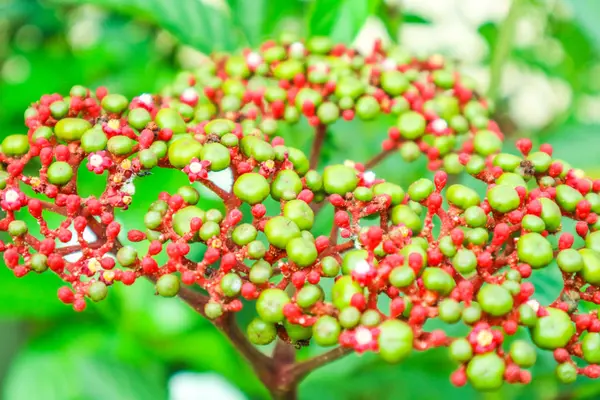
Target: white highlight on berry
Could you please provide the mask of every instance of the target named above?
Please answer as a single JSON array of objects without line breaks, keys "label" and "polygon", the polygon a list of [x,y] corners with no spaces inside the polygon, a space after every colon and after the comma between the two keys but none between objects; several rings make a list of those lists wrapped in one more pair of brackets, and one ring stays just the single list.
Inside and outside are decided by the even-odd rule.
[{"label": "white highlight on berry", "polygon": [[246,57],[246,61],[248,65],[252,68],[255,68],[259,66],[262,62],[262,58],[260,54],[256,52],[250,52]]},{"label": "white highlight on berry", "polygon": [[181,97],[182,101],[187,101],[192,102],[198,99],[198,94],[195,88],[189,87],[191,88],[187,88],[182,92]]},{"label": "white highlight on berry", "polygon": [[448,123],[443,119],[439,118],[435,120],[431,123],[431,125],[432,129],[437,132],[441,132],[448,128]]},{"label": "white highlight on berry", "polygon": [[92,167],[98,167],[102,165],[103,163],[103,158],[102,156],[97,154],[94,154],[89,157],[89,162]]},{"label": "white highlight on berry", "polygon": [[376,178],[376,176],[375,172],[371,171],[365,171],[363,175],[363,179],[366,183],[370,184],[374,182]]},{"label": "white highlight on berry", "polygon": [[294,57],[300,57],[304,55],[305,49],[303,43],[299,42],[295,42],[290,45],[289,50],[290,55]]},{"label": "white highlight on berry", "polygon": [[134,183],[131,181],[127,181],[121,188],[121,192],[122,192],[128,195],[132,196],[135,194],[136,190]]},{"label": "white highlight on berry", "polygon": [[147,105],[148,106],[152,106],[154,102],[153,99],[152,95],[148,93],[144,93],[138,97],[139,101]]},{"label": "white highlight on berry", "polygon": [[12,203],[12,202],[16,202],[19,198],[19,193],[15,190],[11,189],[6,192],[5,193],[5,201]]},{"label": "white highlight on berry", "polygon": [[355,339],[358,345],[364,345],[368,344],[373,341],[373,336],[371,332],[368,328],[363,327],[359,327],[358,329],[357,327],[355,334]]},{"label": "white highlight on berry", "polygon": [[189,167],[190,172],[196,174],[202,171],[203,169],[203,167],[201,163],[199,162],[192,162]]},{"label": "white highlight on berry", "polygon": [[381,67],[383,71],[391,71],[396,70],[397,66],[397,65],[396,61],[390,58],[386,58],[381,64]]},{"label": "white highlight on berry", "polygon": [[354,270],[357,273],[363,275],[361,274],[366,274],[370,271],[371,267],[367,260],[361,260],[359,261],[358,261]]},{"label": "white highlight on berry", "polygon": [[532,299],[526,302],[526,304],[530,306],[535,312],[539,312],[538,311],[540,307],[540,303],[536,300]]}]

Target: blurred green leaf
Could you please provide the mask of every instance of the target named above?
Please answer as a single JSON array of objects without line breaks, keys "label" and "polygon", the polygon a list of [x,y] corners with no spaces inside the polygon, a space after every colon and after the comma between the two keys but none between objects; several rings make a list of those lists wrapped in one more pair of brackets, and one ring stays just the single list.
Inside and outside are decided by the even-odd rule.
[{"label": "blurred green leaf", "polygon": [[329,35],[335,42],[351,43],[360,29],[366,21],[368,16],[376,10],[380,0],[316,0],[313,5],[308,15],[308,24],[310,36],[314,36]]},{"label": "blurred green leaf", "polygon": [[74,5],[91,4],[128,14],[137,18],[145,17],[169,31],[183,43],[191,45],[197,49],[206,53],[214,51],[224,51],[233,50],[238,47],[239,43],[236,27],[230,17],[223,9],[208,5],[199,0],[179,0],[175,2],[168,0],[52,0],[57,3]]},{"label": "blurred green leaf", "polygon": [[600,24],[597,23],[600,19],[600,6],[597,0],[566,0],[566,3],[571,7],[574,16],[579,25],[586,31],[588,37],[594,42],[596,49],[600,50]]},{"label": "blurred green leaf", "polygon": [[254,0],[250,1],[244,0],[227,0],[234,22],[241,30],[246,40],[250,46],[255,47],[259,46],[267,33],[265,29],[269,8],[277,7],[279,1],[259,0]]},{"label": "blurred green leaf", "polygon": [[143,368],[138,368],[123,361],[115,355],[114,341],[120,339],[113,332],[97,330],[93,327],[83,328],[79,327],[74,329],[64,329],[38,338],[20,352],[8,372],[3,388],[3,400],[29,400],[33,399],[56,400],[87,400],[126,399],[153,400],[167,398],[165,374],[159,363],[146,360]]}]

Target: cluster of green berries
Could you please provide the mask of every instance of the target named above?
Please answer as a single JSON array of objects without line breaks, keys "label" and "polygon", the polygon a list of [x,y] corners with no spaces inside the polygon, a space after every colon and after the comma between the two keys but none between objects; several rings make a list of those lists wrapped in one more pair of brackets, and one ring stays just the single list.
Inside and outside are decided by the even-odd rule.
[{"label": "cluster of green berries", "polygon": [[[399,362],[413,351],[445,346],[458,365],[450,380],[460,387],[468,381],[479,390],[493,390],[506,383],[528,383],[537,348],[555,352],[558,379],[571,383],[579,374],[600,378],[600,321],[596,311],[582,312],[580,302],[600,304],[600,184],[553,156],[548,144],[533,152],[529,139],[516,142],[520,155],[499,153],[503,138],[482,99],[477,99],[462,79],[438,58],[417,60],[396,49],[385,51],[378,44],[367,58],[321,37],[303,43],[267,43],[258,51],[230,57],[216,56],[193,73],[184,73],[164,96],[141,95],[130,100],[121,95],[75,86],[67,97],[46,94],[24,113],[28,134],[7,136],[0,145],[0,229],[11,238],[0,243],[4,261],[17,277],[51,270],[71,286],[59,289],[58,298],[81,312],[87,300],[102,301],[113,284],[130,285],[143,276],[154,280],[158,295],[175,297],[185,284],[202,290],[209,299],[201,313],[215,322],[242,308],[244,299],[255,306],[257,317],[246,327],[249,341],[264,346],[278,339],[299,345],[341,346],[358,352],[373,351],[389,362]],[[330,124],[339,117],[370,119],[382,112],[398,116],[382,151],[397,149],[408,161],[425,152],[436,175],[418,180],[406,188],[377,178],[366,164],[355,162],[326,166],[320,173],[301,150],[288,146],[278,134],[278,123],[295,123],[303,114],[314,127]],[[128,229],[115,220],[116,212],[132,205],[136,178],[155,168],[170,168],[186,175],[191,183],[172,193],[162,192],[144,216],[145,231]],[[533,297],[536,269],[559,268],[565,281],[560,296],[550,304],[541,304]],[[82,197],[78,194],[77,175],[82,167],[107,179],[102,195]],[[448,183],[448,174],[463,170],[488,188],[484,196],[468,186]],[[465,326],[468,333],[461,338],[424,327],[430,319]],[[222,198],[223,208],[204,209],[201,205],[198,183]],[[330,235],[316,235],[317,217],[322,213],[333,212]],[[229,169],[233,178],[230,190],[214,183],[210,173]],[[191,245],[201,245],[205,250],[199,261],[192,259]],[[529,331],[532,341],[510,339],[520,329]],[[25,212],[39,223],[39,234],[22,219]],[[56,228],[48,226],[48,212],[62,216]],[[94,232],[95,240],[86,239],[85,231]],[[574,224],[574,234],[561,229]]]}]

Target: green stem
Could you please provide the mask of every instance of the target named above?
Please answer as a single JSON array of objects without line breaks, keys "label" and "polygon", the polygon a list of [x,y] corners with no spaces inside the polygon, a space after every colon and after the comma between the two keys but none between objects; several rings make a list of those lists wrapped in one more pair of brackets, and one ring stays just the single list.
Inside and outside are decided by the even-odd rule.
[{"label": "green stem", "polygon": [[502,76],[503,67],[509,56],[514,36],[516,24],[518,20],[521,7],[523,3],[523,0],[513,0],[511,7],[506,18],[502,23],[500,27],[498,36],[495,47],[493,51],[490,69],[490,83],[488,93],[488,97],[492,100],[496,100],[499,92]]}]

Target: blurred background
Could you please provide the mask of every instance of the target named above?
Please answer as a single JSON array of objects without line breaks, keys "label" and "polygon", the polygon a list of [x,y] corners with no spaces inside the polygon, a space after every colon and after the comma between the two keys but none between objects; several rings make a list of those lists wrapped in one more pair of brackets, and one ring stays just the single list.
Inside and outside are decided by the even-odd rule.
[{"label": "blurred background", "polygon": [[[418,54],[439,53],[455,61],[496,103],[495,117],[510,140],[524,136],[554,145],[556,155],[585,170],[588,175],[600,177],[600,4],[599,0],[115,0],[0,0],[0,139],[12,133],[25,133],[23,111],[44,93],[67,93],[75,83],[93,87],[103,85],[129,96],[158,91],[170,83],[179,70],[196,66],[211,51],[233,51],[292,30],[301,37],[324,34],[367,51],[375,38],[399,43]],[[0,398],[6,400],[42,400],[266,399],[268,395],[244,361],[217,331],[179,301],[156,298],[151,284],[142,281],[129,288],[115,287],[108,300],[78,315],[58,301],[55,293],[61,282],[50,274],[16,279],[8,269],[0,265]],[[414,355],[400,366],[385,365],[373,355],[351,356],[313,373],[301,384],[300,399],[436,399],[599,398],[600,383],[582,379],[568,387],[560,386],[551,374],[555,365],[550,354],[540,354],[532,385],[506,387],[497,393],[481,395],[468,388],[454,389],[447,378],[454,367],[443,350]],[[385,133],[385,122],[335,124],[323,153],[324,163],[347,158],[363,160],[376,152]],[[406,166],[397,159],[387,159],[376,172],[403,185],[427,173],[424,161]],[[540,296],[552,299],[560,290],[560,278],[547,273],[535,282]],[[138,187],[134,203],[146,205],[156,198],[157,189]],[[141,209],[119,217],[133,225],[140,223]],[[295,134],[308,129],[305,122],[289,134],[299,147],[308,145]],[[299,355],[304,358],[320,350],[308,347]],[[358,140],[366,144],[358,148],[350,146]],[[248,321],[244,311],[239,320]]]}]

